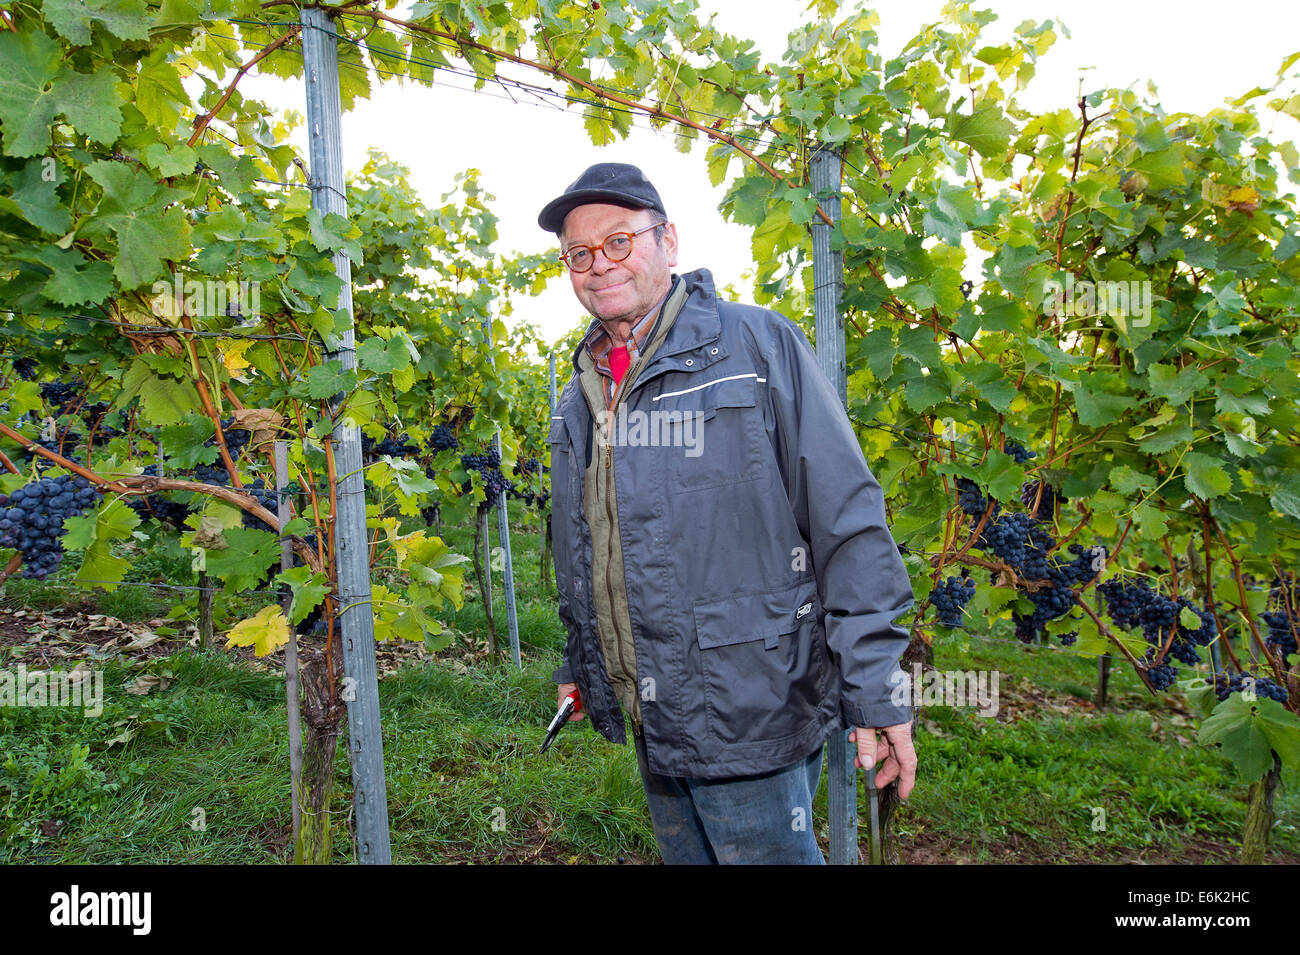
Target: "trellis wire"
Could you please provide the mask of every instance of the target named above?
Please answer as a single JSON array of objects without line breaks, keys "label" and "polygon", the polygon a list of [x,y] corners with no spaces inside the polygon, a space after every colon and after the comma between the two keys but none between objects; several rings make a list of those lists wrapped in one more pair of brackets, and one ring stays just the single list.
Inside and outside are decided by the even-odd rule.
[{"label": "trellis wire", "polygon": [[[472,71],[407,54],[403,58],[408,62],[475,81],[485,79],[507,91],[507,96],[489,93],[483,89],[476,89],[438,81],[434,79],[413,81],[501,99],[508,99],[516,105],[529,105],[567,112],[562,105],[546,103],[545,99],[563,100],[567,104],[578,105],[625,114],[634,117],[630,124],[645,131],[660,132],[658,128],[651,124],[647,113],[596,99],[590,99],[514,78],[495,75],[489,78],[480,77]],[[363,41],[340,35],[341,40],[371,53],[372,61],[369,65],[340,62],[339,69],[365,74],[372,70],[380,76],[403,78],[408,74],[380,67],[375,61],[390,56],[387,51],[375,52]],[[726,135],[762,148],[780,150],[789,160],[795,149],[794,144],[784,143],[776,134],[769,140],[745,133],[728,131]],[[733,117],[726,117],[703,110],[687,107],[684,112],[702,117],[739,122]],[[537,101],[521,101],[508,93],[510,87],[534,97]],[[593,83],[604,90],[632,98],[634,94]],[[271,21],[244,21],[232,19],[231,22],[247,22],[266,26],[281,25]],[[211,35],[244,43],[243,38],[221,34]],[[292,56],[299,54],[291,47],[286,47],[279,51]],[[456,50],[455,44],[441,44],[436,37],[429,41]],[[502,62],[510,62],[492,54],[484,53],[486,57]],[[753,123],[740,123],[746,128],[757,128]],[[250,51],[260,47],[245,44]],[[404,30],[406,36],[419,35]],[[274,183],[280,185],[293,185],[286,183]]]}]

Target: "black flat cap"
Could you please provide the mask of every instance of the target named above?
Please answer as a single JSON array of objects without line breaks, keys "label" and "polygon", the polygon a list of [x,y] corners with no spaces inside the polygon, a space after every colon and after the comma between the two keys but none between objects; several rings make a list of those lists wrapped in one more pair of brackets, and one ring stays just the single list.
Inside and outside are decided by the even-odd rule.
[{"label": "black flat cap", "polygon": [[559,234],[568,213],[578,206],[593,203],[605,203],[632,208],[643,208],[655,210],[666,217],[664,206],[657,191],[637,166],[621,163],[599,163],[589,167],[559,196],[545,206],[538,217],[538,224],[544,230]]}]

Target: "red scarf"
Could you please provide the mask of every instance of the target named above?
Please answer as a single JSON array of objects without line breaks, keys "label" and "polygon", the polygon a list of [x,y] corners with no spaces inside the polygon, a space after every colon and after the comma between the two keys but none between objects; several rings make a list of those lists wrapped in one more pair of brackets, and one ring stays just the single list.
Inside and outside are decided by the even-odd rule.
[{"label": "red scarf", "polygon": [[628,350],[626,346],[616,346],[611,349],[610,356],[610,368],[613,376],[616,383],[620,384],[630,364]]}]

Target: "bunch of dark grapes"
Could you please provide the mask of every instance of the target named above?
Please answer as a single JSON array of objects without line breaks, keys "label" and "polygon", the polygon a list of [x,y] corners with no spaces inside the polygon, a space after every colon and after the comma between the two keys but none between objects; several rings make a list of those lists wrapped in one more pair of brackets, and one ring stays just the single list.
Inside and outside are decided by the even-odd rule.
[{"label": "bunch of dark grapes", "polygon": [[[268,488],[262,478],[258,478],[243,487],[243,491],[254,497],[261,506],[273,514],[277,513],[279,494],[291,495],[300,493],[300,489],[296,482],[292,482],[285,486],[282,493],[273,488]],[[244,511],[241,518],[243,527],[254,529],[271,531],[274,529],[266,524],[263,520]]]},{"label": "bunch of dark grapes", "polygon": [[1012,456],[1016,463],[1022,464],[1032,458],[1036,457],[1036,452],[1028,450],[1017,442],[1008,439],[1004,444],[1004,453]]},{"label": "bunch of dark grapes", "polygon": [[[234,418],[222,419],[222,436],[232,461],[237,461],[252,437],[249,430],[232,428]],[[219,456],[217,461],[211,465],[198,465],[192,472],[195,481],[223,486],[229,486],[229,474]],[[216,435],[205,442],[205,447],[217,448]]]},{"label": "bunch of dark grapes", "polygon": [[[514,484],[500,472],[500,456],[495,448],[489,448],[486,453],[461,455],[460,464],[468,471],[479,471],[483,483],[486,498],[481,507],[486,509],[495,505],[503,494],[513,490]],[[472,481],[467,481],[462,484],[462,493],[469,494],[472,490]]]},{"label": "bunch of dark grapes", "polygon": [[178,530],[184,527],[189,510],[187,506],[169,499],[161,495],[150,495],[143,498],[134,498],[127,502],[127,506],[133,510],[143,519],[151,518]]},{"label": "bunch of dark grapes", "polygon": [[1069,552],[1075,555],[1071,561],[1057,564],[1060,568],[1069,578],[1074,583],[1086,583],[1094,578],[1098,572],[1094,569],[1094,561],[1100,548],[1095,547],[1087,549],[1076,543],[1069,546]]},{"label": "bunch of dark grapes", "polygon": [[483,478],[485,493],[488,501],[495,502],[508,491],[513,489],[513,483],[506,478],[498,468],[492,468],[480,472]]},{"label": "bunch of dark grapes", "polygon": [[1239,672],[1229,675],[1221,672],[1215,675],[1215,686],[1217,699],[1222,703],[1232,692],[1242,692],[1253,691],[1256,695],[1272,699],[1285,704],[1289,695],[1286,688],[1275,683],[1266,676],[1256,676]]},{"label": "bunch of dark grapes", "polygon": [[1196,614],[1200,621],[1200,626],[1194,630],[1186,627],[1180,623],[1180,636],[1198,646],[1207,646],[1211,644],[1217,634],[1217,625],[1213,615],[1206,609],[1196,607],[1190,600],[1184,597],[1180,597],[1177,602],[1180,611],[1185,608]]},{"label": "bunch of dark grapes", "polygon": [[1035,523],[1027,514],[1012,513],[1004,515],[987,523],[976,544],[986,552],[993,554],[1015,569],[1021,566],[1027,555],[1027,548],[1031,546],[1030,532]]},{"label": "bunch of dark grapes", "polygon": [[1147,679],[1153,689],[1157,691],[1165,690],[1172,686],[1176,680],[1178,672],[1177,668],[1167,663],[1154,664],[1155,656],[1158,651],[1155,647],[1150,647],[1144,658],[1147,663]]},{"label": "bunch of dark grapes", "polygon": [[946,577],[939,586],[930,594],[930,600],[938,612],[940,624],[947,627],[963,627],[963,607],[975,593],[976,585],[974,580],[967,575]]},{"label": "bunch of dark grapes", "polygon": [[[1147,642],[1153,645],[1148,653],[1150,658],[1169,640],[1169,653],[1182,663],[1193,666],[1201,662],[1197,647],[1207,645],[1214,639],[1217,629],[1213,617],[1209,612],[1195,606],[1186,598],[1171,599],[1153,590],[1144,581],[1118,576],[1101,584],[1098,588],[1106,603],[1107,613],[1116,625],[1126,629],[1140,627]],[[1182,609],[1189,609],[1197,616],[1199,623],[1195,629],[1188,628],[1180,621]],[[1163,689],[1153,682],[1153,688]]]},{"label": "bunch of dark grapes", "polygon": [[63,476],[56,478],[44,477],[17,489],[10,495],[0,494],[0,546],[20,550],[25,565],[23,576],[29,579],[44,580],[58,569],[64,556],[61,540],[65,521],[94,507],[102,493],[82,477]]},{"label": "bunch of dark grapes", "polygon": [[[136,512],[142,520],[150,518],[169,525],[175,529],[181,529],[189,512],[188,506],[176,502],[160,494],[155,494],[142,497],[133,497],[126,502],[126,506]],[[157,465],[148,465],[143,470],[143,476],[157,476]]]},{"label": "bunch of dark grapes", "polygon": [[1056,568],[1050,568],[1049,575],[1050,584],[1026,595],[1035,608],[1028,616],[1013,614],[1013,620],[1016,625],[1016,637],[1027,644],[1041,634],[1046,623],[1063,616],[1071,610],[1074,604],[1074,591],[1065,575]]},{"label": "bunch of dark grapes", "polygon": [[1270,586],[1270,603],[1274,609],[1261,615],[1270,630],[1265,642],[1269,649],[1279,653],[1284,661],[1288,655],[1297,653],[1296,633],[1300,630],[1300,621],[1295,612],[1299,598],[1296,575],[1288,572],[1284,577],[1275,577]]},{"label": "bunch of dark grapes", "polygon": [[74,405],[84,386],[84,382],[80,379],[74,379],[69,382],[50,381],[41,384],[41,394],[46,403],[56,410],[58,416],[65,413]]},{"label": "bunch of dark grapes", "polygon": [[[959,477],[956,482],[959,491],[958,504],[966,514],[977,518],[982,515],[988,507],[988,503],[977,485],[969,479]],[[995,502],[992,517],[996,517],[1000,509],[1000,505]]]},{"label": "bunch of dark grapes", "polygon": [[105,424],[105,419],[110,415],[110,405],[105,402],[95,402],[84,406],[81,410],[81,416],[88,422],[99,437],[104,438],[111,438],[124,434],[121,430]]},{"label": "bunch of dark grapes", "polygon": [[436,425],[427,443],[428,448],[436,453],[446,450],[458,450],[460,445],[458,440],[450,428],[444,425]]},{"label": "bunch of dark grapes", "polygon": [[404,433],[397,437],[387,436],[373,448],[376,455],[403,458],[417,454],[419,449],[409,441],[409,437]]},{"label": "bunch of dark grapes", "polygon": [[[1074,606],[1074,586],[1092,579],[1091,560],[1080,545],[1070,545],[1074,559],[1063,561],[1050,555],[1057,541],[1039,520],[1030,514],[1020,513],[1001,514],[997,502],[976,543],[984,551],[995,556],[1012,568],[1021,580],[1045,582],[1032,589],[1025,587],[1019,590],[1034,606],[1030,614],[1013,614],[1016,637],[1027,644],[1042,635],[1046,624],[1065,615]],[[959,478],[959,505],[971,516],[982,514],[988,505],[975,484]]]},{"label": "bunch of dark grapes", "polygon": [[18,376],[26,381],[30,381],[34,379],[38,369],[38,362],[33,358],[25,356],[14,360],[13,367]]},{"label": "bunch of dark grapes", "polygon": [[1138,625],[1140,608],[1146,594],[1150,592],[1144,583],[1121,576],[1116,576],[1100,584],[1097,589],[1104,599],[1108,615],[1115,624],[1126,630]]},{"label": "bunch of dark grapes", "polygon": [[1148,642],[1161,646],[1172,628],[1178,622],[1179,608],[1177,602],[1148,588],[1143,596],[1138,612],[1139,623]]},{"label": "bunch of dark grapes", "polygon": [[1060,642],[1064,646],[1072,646],[1077,642],[1078,634],[1077,630],[1072,632],[1064,633],[1059,635]]},{"label": "bunch of dark grapes", "polygon": [[[221,420],[223,438],[232,460],[237,460],[252,437],[251,432],[245,429],[236,429],[232,427],[234,423],[233,417]],[[215,435],[206,442],[206,446],[216,447]]]},{"label": "bunch of dark grapes", "polygon": [[466,454],[461,456],[460,461],[463,468],[468,471],[475,470],[481,471],[494,468],[499,468],[501,462],[499,453],[494,447],[490,447],[485,454]]},{"label": "bunch of dark grapes", "polygon": [[1269,632],[1265,642],[1268,648],[1281,654],[1283,661],[1288,655],[1297,653],[1297,643],[1293,629],[1294,619],[1285,611],[1264,612],[1261,617],[1268,626]]},{"label": "bunch of dark grapes", "polygon": [[1063,504],[1066,500],[1051,484],[1044,484],[1042,494],[1038,508],[1034,509],[1034,501],[1037,496],[1040,482],[1036,481],[1027,481],[1022,485],[1020,498],[1025,507],[1030,509],[1030,515],[1037,520],[1051,520],[1054,516],[1059,505]]},{"label": "bunch of dark grapes", "polygon": [[196,481],[221,486],[229,486],[229,472],[222,466],[199,465],[193,471],[193,476]]}]

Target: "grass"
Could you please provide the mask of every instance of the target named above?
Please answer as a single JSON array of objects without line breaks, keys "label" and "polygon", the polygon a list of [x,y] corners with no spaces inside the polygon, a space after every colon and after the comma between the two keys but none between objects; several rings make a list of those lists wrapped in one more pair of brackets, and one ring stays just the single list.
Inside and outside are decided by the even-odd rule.
[{"label": "grass", "polygon": [[[920,768],[917,789],[896,817],[906,860],[943,862],[1231,861],[1244,821],[1246,788],[1223,757],[1195,743],[1195,727],[1176,694],[1151,698],[1123,666],[1112,669],[1110,708],[1091,708],[1096,661],[1055,648],[1027,647],[992,636],[949,635],[936,642],[937,667],[997,671],[1002,675],[998,718],[980,717],[971,708],[925,707],[917,740]],[[0,708],[0,862],[257,863],[285,861],[291,825],[283,678],[215,651],[187,650],[169,657],[105,663],[105,712],[94,720],[66,709]],[[566,729],[548,755],[536,753],[542,729],[554,710],[550,677],[564,637],[550,598],[538,585],[536,517],[513,531],[524,670],[477,665],[458,647],[422,664],[405,666],[379,683],[393,858],[403,863],[657,860],[654,841],[632,751],[605,742],[585,722]],[[1300,861],[1300,778],[1288,769],[1276,799],[1272,850],[1277,861]],[[350,770],[340,745],[333,805],[336,862],[350,862]],[[132,576],[185,579],[189,561],[158,546],[133,561]],[[60,606],[53,589],[11,580],[0,597],[7,606]],[[474,599],[447,619],[464,641],[483,635],[484,607]],[[165,601],[138,607],[97,591],[98,609],[126,619],[148,619]],[[167,686],[140,697],[121,692],[143,669],[171,676]],[[444,527],[451,545],[468,554],[473,528]],[[814,807],[814,825],[825,836],[825,782]],[[497,590],[499,630],[505,639],[505,613]]]}]

